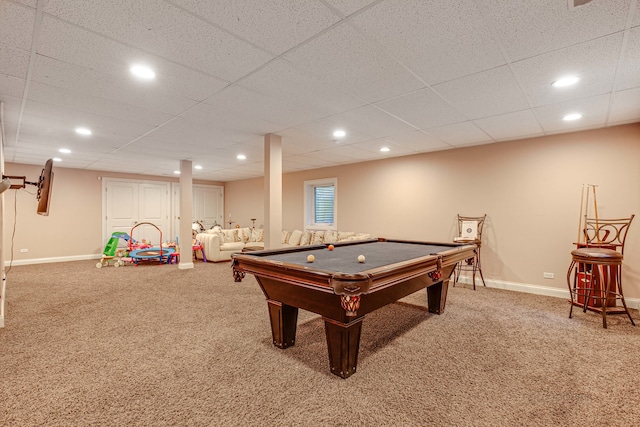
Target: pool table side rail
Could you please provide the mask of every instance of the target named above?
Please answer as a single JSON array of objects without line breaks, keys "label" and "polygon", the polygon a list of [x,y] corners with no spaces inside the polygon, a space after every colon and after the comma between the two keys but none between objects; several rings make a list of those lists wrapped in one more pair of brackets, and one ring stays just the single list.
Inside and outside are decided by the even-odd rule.
[{"label": "pool table side rail", "polygon": [[[374,289],[390,286],[401,281],[433,272],[438,268],[437,261],[440,257],[443,266],[453,265],[473,256],[476,244],[447,244],[452,248],[432,255],[427,255],[367,270],[362,273],[344,273],[319,269],[312,265],[308,266],[265,259],[261,255],[274,255],[299,250],[301,248],[258,251],[232,255],[234,269],[239,269],[246,273],[277,279],[288,283],[315,288],[324,288],[328,291],[339,294],[345,290],[349,293],[353,293],[354,286],[358,286],[357,293],[367,293],[371,288],[371,283],[375,278],[376,284]],[[420,242],[405,240],[395,240],[379,239],[366,241],[348,242],[346,244],[361,244],[367,242],[385,241],[403,243],[446,246],[441,243],[433,242]],[[327,245],[310,245],[303,250],[309,250],[323,248]],[[403,272],[398,275],[398,269]]]}]

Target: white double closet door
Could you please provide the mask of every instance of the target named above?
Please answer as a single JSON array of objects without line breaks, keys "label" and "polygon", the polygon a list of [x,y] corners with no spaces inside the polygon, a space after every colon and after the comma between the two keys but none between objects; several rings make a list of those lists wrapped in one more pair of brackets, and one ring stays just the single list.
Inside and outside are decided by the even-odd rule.
[{"label": "white double closet door", "polygon": [[[180,209],[180,188],[178,183],[151,181],[135,181],[113,178],[103,178],[103,240],[105,244],[114,232],[125,232],[129,235],[133,227],[141,223],[152,223],[161,230],[163,242],[174,241],[179,233]],[[224,209],[224,190],[222,186],[193,185],[193,216],[188,222],[199,221],[207,230],[215,223],[222,224]],[[160,244],[160,234],[157,228],[150,225],[138,225],[135,229],[132,237],[138,241],[145,239],[155,245]]]},{"label": "white double closet door", "polygon": [[[132,237],[137,241],[147,240],[157,247],[163,241],[172,240],[170,226],[170,183],[150,181],[134,181],[110,178],[103,178],[103,242],[107,242],[113,232],[124,232],[130,235],[135,225]],[[142,223],[151,223],[157,227],[145,224],[137,226]]]}]

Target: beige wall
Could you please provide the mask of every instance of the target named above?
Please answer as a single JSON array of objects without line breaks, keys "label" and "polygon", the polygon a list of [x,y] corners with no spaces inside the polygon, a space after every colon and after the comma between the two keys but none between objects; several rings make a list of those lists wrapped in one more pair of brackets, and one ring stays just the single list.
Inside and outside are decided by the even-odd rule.
[{"label": "beige wall", "polygon": [[[105,243],[102,238],[102,183],[99,177],[123,178],[135,180],[149,180],[169,182],[178,182],[176,178],[154,177],[150,176],[63,168],[54,164],[54,176],[49,216],[41,216],[36,214],[37,201],[35,196],[36,188],[29,185],[23,190],[7,190],[4,194],[4,234],[2,239],[5,261],[9,261],[12,253],[14,261],[43,260],[61,258],[86,257],[93,254],[102,254]],[[18,176],[26,176],[27,181],[37,182],[43,166],[5,163],[5,175]],[[193,181],[197,184],[222,185],[224,183],[204,181]],[[15,235],[12,243],[12,236],[14,224],[14,209],[18,210],[15,226]],[[20,249],[28,249],[28,253],[22,253]]]},{"label": "beige wall", "polygon": [[[456,214],[475,215],[487,214],[482,255],[484,276],[495,281],[545,286],[566,290],[566,274],[573,243],[577,237],[582,184],[597,184],[598,211],[601,217],[621,217],[640,213],[640,123],[630,125],[465,148],[286,174],[283,180],[283,228],[290,230],[303,228],[303,180],[338,177],[338,229],[371,233],[377,236],[450,242],[454,235]],[[257,217],[256,226],[263,222],[262,178],[226,183],[225,210],[243,225],[250,225],[249,218]],[[627,242],[624,273],[625,292],[628,297],[640,298],[640,217],[634,220]],[[543,279],[543,272],[555,273],[555,279]]]}]

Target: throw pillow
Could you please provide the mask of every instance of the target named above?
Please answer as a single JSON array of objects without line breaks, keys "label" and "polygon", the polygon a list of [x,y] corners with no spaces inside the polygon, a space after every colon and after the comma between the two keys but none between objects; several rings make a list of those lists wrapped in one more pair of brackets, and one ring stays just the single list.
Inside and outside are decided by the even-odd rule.
[{"label": "throw pillow", "polygon": [[224,243],[229,243],[236,242],[238,241],[238,237],[237,230],[235,229],[223,229],[222,232],[224,236]]},{"label": "throw pillow", "polygon": [[289,240],[290,234],[287,230],[283,230],[282,233],[282,238],[281,243],[283,244],[287,244]]},{"label": "throw pillow", "polygon": [[302,236],[302,231],[298,230],[294,230],[291,234],[289,238],[289,245],[293,246],[297,246],[300,245],[300,241]]},{"label": "throw pillow", "polygon": [[322,244],[324,241],[325,231],[316,231],[313,233],[311,245],[312,244]]},{"label": "throw pillow", "polygon": [[300,242],[300,246],[303,246],[311,244],[311,240],[312,238],[313,232],[309,231],[304,231],[301,238]]},{"label": "throw pillow", "polygon": [[353,236],[355,236],[355,232],[338,232],[338,241],[343,241]]},{"label": "throw pillow", "polygon": [[264,240],[264,229],[253,229],[252,232],[251,237],[251,241],[258,242],[263,242]]},{"label": "throw pillow", "polygon": [[238,229],[238,237],[240,242],[246,243],[250,241],[251,233],[251,228],[247,227],[243,228]]},{"label": "throw pillow", "polygon": [[337,231],[326,231],[324,237],[324,242],[327,243],[334,243],[338,241],[337,237],[338,233]]}]

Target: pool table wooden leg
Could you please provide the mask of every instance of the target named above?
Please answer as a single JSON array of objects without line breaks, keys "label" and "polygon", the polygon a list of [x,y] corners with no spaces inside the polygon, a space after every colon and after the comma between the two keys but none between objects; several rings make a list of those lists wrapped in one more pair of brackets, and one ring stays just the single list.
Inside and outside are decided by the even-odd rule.
[{"label": "pool table wooden leg", "polygon": [[444,312],[448,288],[449,282],[448,278],[440,282],[427,287],[428,308],[429,312],[437,314],[441,314]]},{"label": "pool table wooden leg", "polygon": [[274,345],[283,349],[295,345],[296,328],[297,324],[298,308],[290,306],[274,300],[267,300],[271,325],[273,341]]},{"label": "pool table wooden leg", "polygon": [[343,378],[347,378],[356,372],[357,362],[360,340],[362,323],[364,315],[346,324],[330,319],[323,317],[325,324],[325,328],[331,372]]}]

